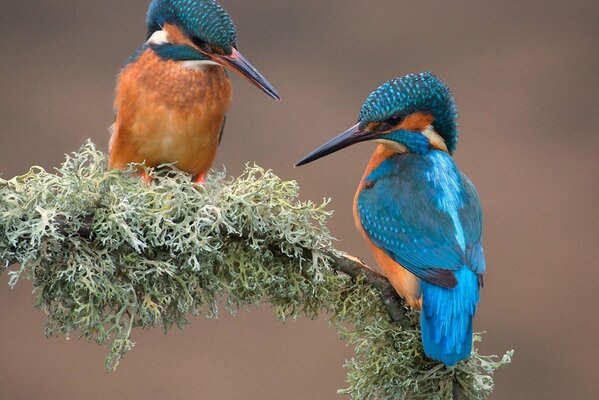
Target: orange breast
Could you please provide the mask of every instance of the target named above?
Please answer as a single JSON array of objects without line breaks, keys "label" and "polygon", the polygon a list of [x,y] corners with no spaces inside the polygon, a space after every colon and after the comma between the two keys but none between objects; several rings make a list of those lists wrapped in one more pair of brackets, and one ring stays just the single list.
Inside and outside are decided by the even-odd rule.
[{"label": "orange breast", "polygon": [[128,163],[135,162],[155,166],[166,163],[176,163],[177,168],[195,175],[206,174],[213,162],[215,157],[222,125],[231,100],[231,84],[222,67],[218,66],[209,66],[202,70],[182,68],[178,62],[162,60],[150,50],[146,50],[137,61],[127,66],[122,72],[118,81],[115,105],[117,116],[114,133],[111,139],[109,167],[113,169],[124,169]]},{"label": "orange breast", "polygon": [[374,169],[378,167],[383,161],[395,154],[394,151],[381,144],[377,148],[370,160],[362,178],[354,198],[353,209],[355,222],[358,229],[371,249],[379,266],[384,274],[389,280],[399,295],[406,300],[411,307],[420,309],[422,303],[419,291],[419,285],[418,278],[404,268],[387,255],[384,251],[373,243],[366,233],[360,219],[357,206],[359,195],[367,183],[366,179]]}]

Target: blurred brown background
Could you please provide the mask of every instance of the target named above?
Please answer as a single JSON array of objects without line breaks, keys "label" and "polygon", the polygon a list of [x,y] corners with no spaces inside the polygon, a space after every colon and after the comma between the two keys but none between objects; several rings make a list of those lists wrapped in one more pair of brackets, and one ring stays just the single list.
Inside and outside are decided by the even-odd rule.
[{"label": "blurred brown background", "polygon": [[[382,82],[409,72],[432,70],[452,86],[461,114],[461,141],[456,161],[478,186],[485,210],[485,244],[489,270],[475,328],[488,332],[481,350],[488,354],[516,348],[515,363],[497,374],[494,399],[597,399],[599,306],[598,290],[599,266],[592,252],[599,238],[597,204],[599,199],[598,146],[599,1],[449,1],[265,0],[243,1],[221,0],[238,25],[240,48],[279,90],[285,100],[278,104],[235,75],[235,97],[217,166],[226,165],[231,174],[240,174],[246,161],[255,161],[301,183],[303,199],[333,198],[332,208],[337,211],[330,226],[341,247],[373,263],[368,251],[354,229],[350,207],[354,190],[373,146],[359,145],[299,170],[291,168],[294,161],[354,122],[364,98]],[[275,323],[268,306],[211,322],[197,319],[187,328],[164,337],[159,330],[134,333],[138,345],[114,375],[103,372],[105,349],[79,340],[43,339],[44,314],[33,309],[29,283],[23,282],[11,292],[3,275],[0,288],[0,399],[336,399],[335,390],[344,386],[343,362],[353,354],[323,320]],[[145,39],[144,17],[148,0],[0,1],[0,170],[4,179],[26,172],[32,164],[53,168],[88,138],[106,150],[114,83],[121,62]]]}]

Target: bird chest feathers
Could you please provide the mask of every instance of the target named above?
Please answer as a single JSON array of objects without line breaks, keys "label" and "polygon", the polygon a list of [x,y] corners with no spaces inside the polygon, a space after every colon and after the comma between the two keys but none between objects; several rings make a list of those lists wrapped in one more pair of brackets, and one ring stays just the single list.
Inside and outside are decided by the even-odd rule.
[{"label": "bird chest feathers", "polygon": [[119,79],[115,104],[117,115],[116,129],[111,148],[115,154],[111,163],[113,167],[120,167],[130,161],[145,162],[150,166],[175,162],[178,168],[197,174],[206,172],[214,158],[225,116],[230,104],[232,91],[230,82],[222,66],[202,66],[198,68],[188,68],[174,61],[164,61],[150,50],[146,50],[137,60],[124,68]]},{"label": "bird chest feathers", "polygon": [[187,114],[225,114],[229,107],[232,93],[230,82],[222,66],[207,65],[195,68],[187,68],[179,62],[163,60],[152,51],[148,49],[134,62],[125,67],[120,76],[115,107],[120,111],[126,103],[135,102],[156,109],[164,108],[183,117]]}]

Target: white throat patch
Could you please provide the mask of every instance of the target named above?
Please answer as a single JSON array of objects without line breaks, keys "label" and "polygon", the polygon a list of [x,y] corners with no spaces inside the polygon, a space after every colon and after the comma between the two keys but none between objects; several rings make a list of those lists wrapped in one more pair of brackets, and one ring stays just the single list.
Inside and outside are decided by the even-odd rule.
[{"label": "white throat patch", "polygon": [[406,146],[400,143],[391,140],[381,139],[383,138],[379,139],[376,139],[375,142],[378,143],[385,145],[388,148],[392,150],[397,153],[402,154],[408,153],[408,150]]},{"label": "white throat patch", "polygon": [[184,61],[180,62],[180,64],[183,68],[195,70],[203,70],[211,66],[220,66],[220,64],[210,60],[191,60],[189,61]]}]

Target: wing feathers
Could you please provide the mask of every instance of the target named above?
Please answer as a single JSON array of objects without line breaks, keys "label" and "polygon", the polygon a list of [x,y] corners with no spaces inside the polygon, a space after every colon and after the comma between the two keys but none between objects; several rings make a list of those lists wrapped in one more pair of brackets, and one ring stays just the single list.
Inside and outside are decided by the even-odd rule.
[{"label": "wing feathers", "polygon": [[[445,288],[454,288],[458,283],[454,272],[465,266],[480,274],[485,271],[484,254],[481,243],[482,221],[479,202],[472,184],[454,171],[448,176],[456,178],[450,189],[459,191],[461,209],[452,216],[439,205],[439,182],[432,182],[426,171],[431,168],[431,161],[422,156],[407,154],[385,160],[368,178],[370,185],[366,185],[358,197],[358,211],[364,230],[374,244],[384,250],[388,255],[413,274],[426,281]],[[458,218],[464,232],[456,232],[455,218]],[[458,236],[462,237],[465,245],[459,243]],[[452,160],[449,167],[455,168]]]}]

